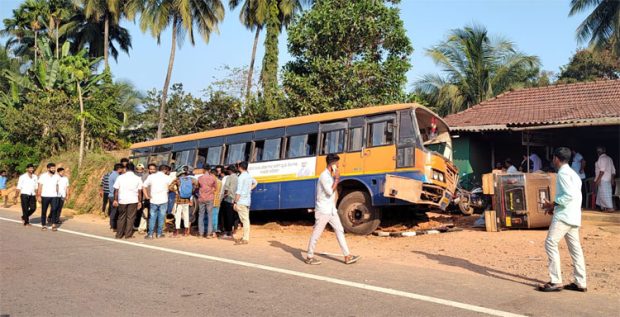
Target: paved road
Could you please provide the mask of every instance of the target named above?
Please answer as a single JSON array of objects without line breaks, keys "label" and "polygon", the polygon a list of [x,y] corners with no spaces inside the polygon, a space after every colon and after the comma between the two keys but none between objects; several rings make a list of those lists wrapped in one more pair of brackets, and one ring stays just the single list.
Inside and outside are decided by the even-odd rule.
[{"label": "paved road", "polygon": [[171,239],[146,242],[138,238],[128,243],[111,239],[108,231],[92,224],[67,221],[60,232],[43,232],[37,226],[27,227],[7,219],[17,219],[17,213],[0,210],[0,313],[12,316],[139,316],[155,315],[204,316],[406,316],[466,316],[489,315],[510,316],[514,315],[555,316],[618,316],[620,297],[564,292],[553,294],[543,294],[533,291],[531,286],[493,278],[451,273],[429,269],[413,269],[409,266],[362,261],[354,266],[345,266],[338,262],[326,260],[322,266],[308,266],[299,261],[298,250],[292,250],[284,242],[272,241],[269,246],[251,246],[233,247],[223,241],[210,244],[182,245]]}]

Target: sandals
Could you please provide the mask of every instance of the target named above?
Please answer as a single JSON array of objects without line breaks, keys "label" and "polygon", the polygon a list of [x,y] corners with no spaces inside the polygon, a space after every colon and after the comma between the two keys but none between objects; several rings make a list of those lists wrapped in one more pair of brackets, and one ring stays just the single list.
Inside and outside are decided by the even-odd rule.
[{"label": "sandals", "polygon": [[567,290],[582,292],[587,292],[587,288],[586,287],[582,287],[578,285],[575,283],[571,283],[571,284],[566,285],[563,287],[566,291]]},{"label": "sandals", "polygon": [[344,263],[348,265],[349,264],[353,264],[357,262],[360,258],[360,256],[350,255],[348,256],[346,256],[345,259]]},{"label": "sandals", "polygon": [[249,242],[247,240],[239,239],[235,241],[235,245],[247,245]]},{"label": "sandals", "polygon": [[322,262],[319,260],[313,257],[309,257],[311,258],[307,258],[304,262],[307,264],[312,265],[320,265]]},{"label": "sandals", "polygon": [[556,284],[549,282],[547,284],[541,285],[538,286],[538,290],[542,292],[557,292],[561,291],[563,287],[559,284]]}]

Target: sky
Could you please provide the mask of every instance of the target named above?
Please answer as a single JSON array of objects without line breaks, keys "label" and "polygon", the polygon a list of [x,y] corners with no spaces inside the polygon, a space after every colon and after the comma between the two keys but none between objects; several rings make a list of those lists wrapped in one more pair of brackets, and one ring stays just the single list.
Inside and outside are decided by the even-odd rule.
[{"label": "sky", "polygon": [[[437,73],[441,71],[425,53],[427,49],[445,39],[450,30],[473,24],[486,26],[491,36],[497,35],[508,39],[514,43],[521,52],[540,57],[543,70],[558,72],[561,66],[567,64],[574,52],[585,45],[577,42],[574,31],[587,15],[583,14],[568,17],[570,0],[401,0],[399,7],[405,28],[414,48],[411,58],[412,68],[407,74],[407,90],[411,90],[414,82],[426,73]],[[227,10],[225,18],[219,27],[219,34],[212,34],[209,44],[197,39],[195,47],[187,41],[177,50],[171,83],[182,83],[186,90],[196,95],[202,95],[203,91],[211,83],[226,75],[223,66],[238,67],[249,65],[254,34],[242,26],[238,17],[239,12]],[[129,29],[133,42],[129,55],[120,52],[118,61],[111,60],[111,68],[116,80],[129,81],[141,91],[163,88],[170,51],[170,30],[162,34],[160,46],[150,33],[142,33],[137,23],[123,20],[122,25]],[[20,4],[21,0],[0,0],[0,18],[4,19],[12,15],[12,10]],[[279,43],[279,61],[280,67],[292,58],[286,50],[286,33],[282,33]],[[260,40],[257,52],[256,70],[260,70],[263,53],[264,32]]]}]

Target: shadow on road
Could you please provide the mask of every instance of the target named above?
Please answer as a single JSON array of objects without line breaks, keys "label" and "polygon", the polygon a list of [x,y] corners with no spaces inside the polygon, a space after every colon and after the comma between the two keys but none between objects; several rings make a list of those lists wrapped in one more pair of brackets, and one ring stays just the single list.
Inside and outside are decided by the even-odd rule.
[{"label": "shadow on road", "polygon": [[449,266],[463,268],[475,273],[490,277],[518,283],[530,286],[536,286],[539,284],[544,284],[544,282],[537,279],[528,278],[517,274],[502,271],[472,263],[471,261],[454,257],[444,255],[427,253],[428,252],[416,251],[411,252],[422,255],[431,260],[437,261],[438,263]]},{"label": "shadow on road", "polygon": [[[301,249],[290,246],[279,241],[269,240],[270,246],[274,247],[279,248],[295,257],[296,258],[301,261],[305,261],[305,257],[302,255],[307,251]],[[328,254],[315,253],[315,256],[330,260],[337,262],[342,262],[338,257],[332,256]]]}]

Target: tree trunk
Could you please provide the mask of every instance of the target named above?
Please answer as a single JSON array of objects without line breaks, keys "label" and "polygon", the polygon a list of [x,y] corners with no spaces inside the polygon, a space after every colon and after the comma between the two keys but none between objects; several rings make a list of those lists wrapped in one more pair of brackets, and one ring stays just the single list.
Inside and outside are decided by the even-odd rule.
[{"label": "tree trunk", "polygon": [[56,29],[55,33],[55,37],[56,47],[55,45],[56,51],[56,59],[59,59],[59,29],[58,24],[60,23],[56,23],[55,25]]},{"label": "tree trunk", "polygon": [[85,132],[85,127],[84,106],[82,96],[81,88],[79,82],[76,83],[77,87],[78,95],[80,107],[80,146],[79,150],[78,169],[81,168],[84,156],[84,152]]},{"label": "tree trunk", "polygon": [[246,88],[246,103],[248,102],[250,97],[252,86],[252,79],[257,47],[258,41],[261,28],[257,27],[254,40],[251,58],[251,61],[249,66],[247,83]]},{"label": "tree trunk", "polygon": [[109,17],[106,13],[104,23],[104,66],[106,70],[109,66],[108,62],[109,44]]},{"label": "tree trunk", "polygon": [[173,20],[171,50],[170,54],[168,67],[163,89],[162,92],[162,96],[161,105],[159,111],[159,117],[158,128],[157,132],[156,139],[161,139],[163,134],[164,122],[165,113],[167,100],[167,96],[168,88],[170,83],[174,60],[175,56],[176,44],[176,39],[178,24],[176,16]]},{"label": "tree trunk", "polygon": [[37,41],[38,37],[38,33],[36,29],[34,31],[35,40],[34,47],[34,65],[36,68],[37,62],[38,48]]},{"label": "tree trunk", "polygon": [[278,88],[277,71],[278,73],[278,37],[280,29],[278,0],[270,0],[265,43],[265,55],[263,61],[263,67],[261,76],[266,107],[267,112],[272,119],[279,116],[276,96]]}]

